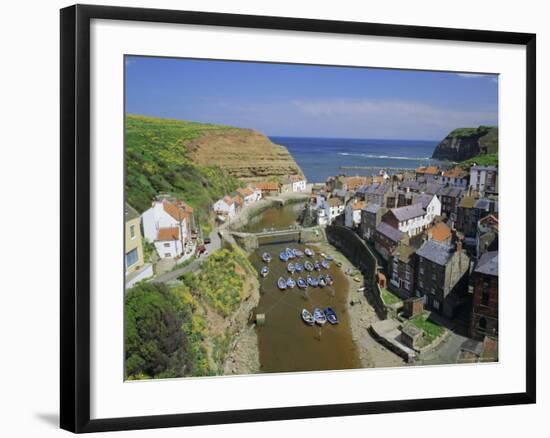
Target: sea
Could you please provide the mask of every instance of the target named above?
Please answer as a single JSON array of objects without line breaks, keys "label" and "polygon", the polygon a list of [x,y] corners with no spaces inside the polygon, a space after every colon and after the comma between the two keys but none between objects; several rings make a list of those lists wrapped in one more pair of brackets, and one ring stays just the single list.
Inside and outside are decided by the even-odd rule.
[{"label": "sea", "polygon": [[319,138],[270,136],[270,140],[274,143],[285,146],[303,171],[309,182],[323,182],[330,176],[340,174],[351,176],[358,175],[365,176],[377,174],[382,170],[394,173],[406,169],[413,169],[425,165],[442,163],[438,160],[430,159],[438,141],[410,140]]}]

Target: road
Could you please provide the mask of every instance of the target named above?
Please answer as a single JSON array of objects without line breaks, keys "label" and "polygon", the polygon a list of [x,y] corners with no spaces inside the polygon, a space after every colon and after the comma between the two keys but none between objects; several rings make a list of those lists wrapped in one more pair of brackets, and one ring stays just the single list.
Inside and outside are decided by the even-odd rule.
[{"label": "road", "polygon": [[437,348],[434,351],[427,353],[415,362],[415,365],[425,365],[442,364],[457,363],[458,356],[462,345],[468,338],[457,333],[451,332],[448,338]]},{"label": "road", "polygon": [[210,254],[217,250],[221,248],[221,240],[218,234],[219,233],[216,227],[210,234],[211,243],[206,246],[208,254],[204,254],[200,256],[188,265],[181,268],[170,271],[163,274],[159,276],[154,278],[151,282],[156,283],[166,283],[175,280],[180,276],[185,273],[194,271],[198,269],[204,260],[206,260]]}]

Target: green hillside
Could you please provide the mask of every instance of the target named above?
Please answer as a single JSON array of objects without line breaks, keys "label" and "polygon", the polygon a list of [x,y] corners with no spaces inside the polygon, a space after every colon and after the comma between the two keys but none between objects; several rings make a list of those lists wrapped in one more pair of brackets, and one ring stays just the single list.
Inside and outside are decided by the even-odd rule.
[{"label": "green hillside", "polygon": [[239,182],[219,167],[195,165],[189,158],[186,142],[209,132],[229,131],[233,128],[217,125],[203,124],[170,119],[164,119],[133,115],[126,115],[125,141],[126,178],[125,185],[127,202],[141,212],[150,207],[152,199],[160,192],[168,192],[182,199],[194,208],[199,220],[205,220],[213,202],[239,187]]}]

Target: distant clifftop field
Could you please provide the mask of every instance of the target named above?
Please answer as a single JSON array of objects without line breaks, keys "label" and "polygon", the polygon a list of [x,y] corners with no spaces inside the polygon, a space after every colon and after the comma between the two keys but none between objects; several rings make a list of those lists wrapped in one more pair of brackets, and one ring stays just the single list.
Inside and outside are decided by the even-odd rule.
[{"label": "distant clifftop field", "polygon": [[207,214],[213,202],[245,183],[271,178],[278,179],[289,175],[302,174],[300,169],[285,147],[273,144],[267,137],[253,130],[218,125],[126,114],[125,141],[126,181],[126,200],[139,211],[149,208],[152,199],[161,191],[168,192],[181,197],[197,210],[198,215]]},{"label": "distant clifftop field", "polygon": [[496,164],[498,161],[498,127],[492,126],[480,126],[476,128],[463,128],[455,129],[444,138],[436,147],[431,158],[443,160],[449,160],[459,162],[470,161],[474,161],[480,164]]}]

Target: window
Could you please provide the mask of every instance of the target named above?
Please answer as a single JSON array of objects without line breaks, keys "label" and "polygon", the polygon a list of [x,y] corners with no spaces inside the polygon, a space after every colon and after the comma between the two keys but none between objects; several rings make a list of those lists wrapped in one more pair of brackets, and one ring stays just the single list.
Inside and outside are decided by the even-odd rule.
[{"label": "window", "polygon": [[485,317],[480,317],[478,325],[479,325],[479,329],[484,330],[486,330],[487,326],[487,319],[486,321]]},{"label": "window", "polygon": [[166,247],[170,247],[170,243],[168,242],[166,243],[163,244],[163,245],[166,249]]},{"label": "window", "polygon": [[424,274],[424,269],[421,265],[419,272],[421,273],[419,274]]},{"label": "window", "polygon": [[134,248],[134,249],[127,253],[126,256],[126,264],[127,268],[133,266],[138,260],[138,253],[137,248]]},{"label": "window", "polygon": [[133,239],[136,237],[135,230],[135,225],[130,225],[129,229],[130,233],[130,238]]},{"label": "window", "polygon": [[488,307],[490,295],[490,281],[487,279],[483,279],[482,289],[481,296],[481,304]]}]

